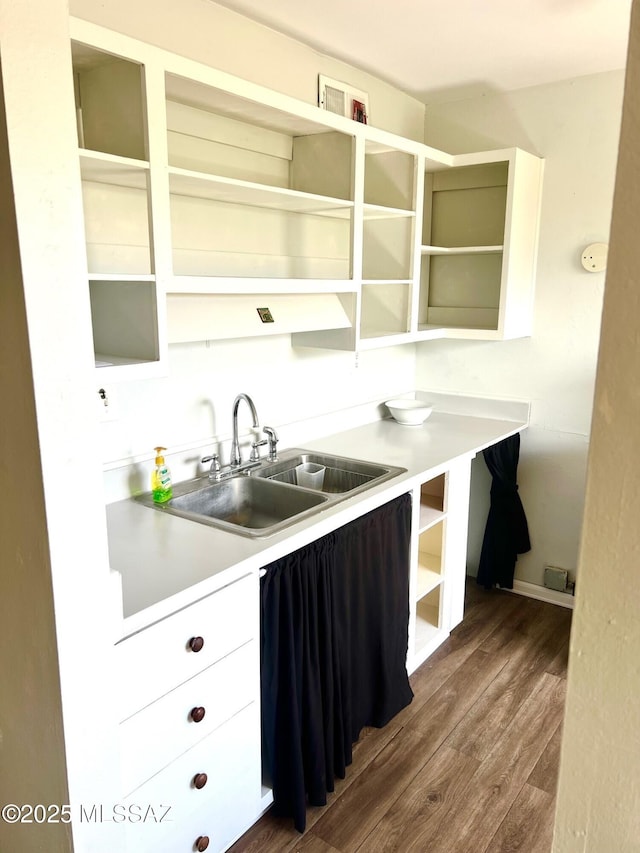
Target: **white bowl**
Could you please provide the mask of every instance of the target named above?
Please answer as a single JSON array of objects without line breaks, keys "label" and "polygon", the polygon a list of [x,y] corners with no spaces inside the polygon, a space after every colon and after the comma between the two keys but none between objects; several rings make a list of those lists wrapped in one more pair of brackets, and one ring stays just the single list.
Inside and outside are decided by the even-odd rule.
[{"label": "white bowl", "polygon": [[420,425],[430,416],[433,410],[432,404],[418,400],[404,399],[393,399],[386,402],[386,405],[397,422],[404,425]]}]

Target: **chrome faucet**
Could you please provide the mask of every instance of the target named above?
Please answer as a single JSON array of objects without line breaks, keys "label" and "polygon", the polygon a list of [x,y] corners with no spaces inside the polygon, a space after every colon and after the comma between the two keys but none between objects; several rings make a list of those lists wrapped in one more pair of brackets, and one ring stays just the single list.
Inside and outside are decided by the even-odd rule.
[{"label": "chrome faucet", "polygon": [[277,461],[277,447],[278,437],[274,427],[264,426],[263,431],[267,438],[261,441],[253,441],[251,447],[250,462],[242,463],[238,433],[238,411],[240,402],[244,400],[250,408],[254,429],[259,429],[257,411],[251,398],[246,393],[241,393],[234,400],[232,416],[232,440],[228,465],[221,466],[219,455],[215,454],[203,457],[201,463],[211,463],[209,473],[209,479],[218,481],[242,472],[248,473],[261,465],[259,447],[268,444],[269,448],[269,461]]},{"label": "chrome faucet", "polygon": [[[247,394],[241,393],[235,398],[233,406],[233,433],[230,454],[230,466],[237,467],[242,464],[238,435],[238,410],[240,402],[244,400],[249,406],[253,420],[253,427],[258,429],[259,425],[257,412],[253,402]],[[256,457],[253,461],[257,461],[257,448],[256,451]]]}]

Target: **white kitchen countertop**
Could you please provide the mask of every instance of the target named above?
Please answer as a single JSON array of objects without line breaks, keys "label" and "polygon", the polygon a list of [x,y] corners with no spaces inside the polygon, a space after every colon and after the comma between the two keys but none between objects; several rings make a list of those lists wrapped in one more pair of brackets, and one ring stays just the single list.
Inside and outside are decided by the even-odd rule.
[{"label": "white kitchen countertop", "polygon": [[481,450],[525,428],[526,422],[519,420],[504,420],[435,411],[422,426],[403,426],[390,419],[379,420],[303,444],[306,449],[405,468],[405,473],[333,505],[269,538],[249,538],[155,510],[128,498],[106,506],[111,569],[120,575],[122,587],[123,623],[117,635],[124,637],[182,608],[272,561],[322,536],[448,469],[456,459],[472,457]]}]

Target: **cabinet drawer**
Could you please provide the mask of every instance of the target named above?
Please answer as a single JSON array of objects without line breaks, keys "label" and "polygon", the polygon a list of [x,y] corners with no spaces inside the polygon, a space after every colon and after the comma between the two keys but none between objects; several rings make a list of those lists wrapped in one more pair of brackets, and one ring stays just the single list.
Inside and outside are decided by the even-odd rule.
[{"label": "cabinet drawer", "polygon": [[[123,720],[211,665],[258,634],[258,582],[256,576],[247,576],[182,610],[118,643],[115,648],[117,677],[119,681],[118,700],[119,720]],[[191,649],[191,641],[197,638],[203,639],[202,648],[197,652]]]},{"label": "cabinet drawer", "polygon": [[[200,836],[209,836],[208,853],[224,850],[258,818],[261,807],[260,721],[258,703],[252,703],[126,798],[127,813],[145,815],[149,806],[153,808],[154,819],[127,822],[127,853],[182,853],[192,853],[195,840]],[[204,773],[208,776],[205,786],[197,790],[194,784],[195,775]]]},{"label": "cabinet drawer", "polygon": [[[259,687],[259,655],[257,641],[251,641],[123,722],[119,725],[120,757],[123,794],[127,795],[185,751],[200,741],[243,708],[258,699]],[[192,709],[205,709],[201,722],[195,722]]]}]

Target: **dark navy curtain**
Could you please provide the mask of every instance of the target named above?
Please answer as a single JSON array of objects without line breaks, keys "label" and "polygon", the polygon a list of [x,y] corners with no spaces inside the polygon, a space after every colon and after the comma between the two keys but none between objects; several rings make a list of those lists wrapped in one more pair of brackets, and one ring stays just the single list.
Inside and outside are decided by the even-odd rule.
[{"label": "dark navy curtain", "polygon": [[406,494],[321,539],[267,566],[261,582],[261,635],[263,760],[273,788],[275,813],[293,817],[297,831],[305,831],[307,805],[325,805],[327,792],[334,791],[334,777],[343,778],[352,758],[352,746],[365,726],[382,727],[414,698],[406,672],[409,607],[409,550],[411,498]]},{"label": "dark navy curtain", "polygon": [[477,578],[477,583],[489,589],[496,585],[512,590],[515,566],[518,554],[525,553],[531,549],[527,520],[518,491],[517,479],[520,445],[520,434],[518,433],[482,451],[492,478],[489,512],[485,530]]}]

